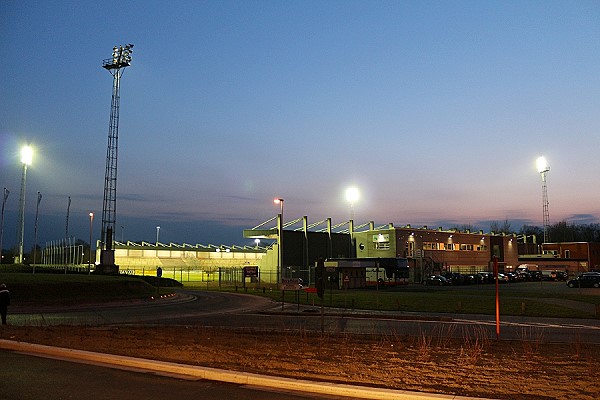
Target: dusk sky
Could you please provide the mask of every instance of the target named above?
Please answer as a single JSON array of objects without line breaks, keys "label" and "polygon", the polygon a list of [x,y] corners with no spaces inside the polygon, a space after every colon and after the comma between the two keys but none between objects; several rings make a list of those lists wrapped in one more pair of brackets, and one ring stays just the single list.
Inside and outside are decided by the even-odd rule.
[{"label": "dusk sky", "polygon": [[25,231],[26,251],[33,243],[37,191],[43,195],[39,208],[39,244],[65,237],[67,205],[71,196],[70,235],[89,241],[89,211],[94,212],[93,240],[99,239],[112,83],[112,76],[101,66],[115,45],[134,44],[132,65],[125,70],[121,83],[116,239],[154,241],[158,225],[161,243],[252,244],[242,237],[242,229],[253,227],[279,213],[273,197],[284,197],[285,221],[308,215],[309,224],[331,216],[335,225],[348,219],[351,211],[343,193],[348,186],[358,186],[361,196],[354,207],[356,225],[367,222],[451,227],[468,224],[487,231],[490,222],[509,220],[516,231],[524,224],[542,226],[541,178],[534,163],[541,154],[549,161],[548,186],[550,222],[596,223],[600,214],[600,5],[598,1],[63,1],[2,0],[0,8],[0,187],[10,190],[4,222],[4,249],[15,244],[21,175],[20,146],[30,144],[34,149],[33,164],[28,168]]}]

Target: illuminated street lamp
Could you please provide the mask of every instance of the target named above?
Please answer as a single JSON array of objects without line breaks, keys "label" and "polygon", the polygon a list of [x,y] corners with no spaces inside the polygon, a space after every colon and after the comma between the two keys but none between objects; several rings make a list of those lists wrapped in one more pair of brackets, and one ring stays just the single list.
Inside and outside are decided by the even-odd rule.
[{"label": "illuminated street lamp", "polygon": [[536,159],[536,165],[537,169],[541,176],[542,184],[543,215],[543,223],[544,243],[549,243],[548,225],[549,227],[549,210],[547,188],[546,177],[548,172],[550,168],[545,157],[542,156]]},{"label": "illuminated street lamp", "polygon": [[17,231],[18,253],[15,259],[15,263],[20,264],[23,262],[23,251],[24,229],[24,221],[25,199],[26,178],[27,168],[32,162],[33,151],[30,146],[26,146],[21,149],[21,161],[23,165],[23,170],[22,174],[20,198],[19,217]]},{"label": "illuminated street lamp", "polygon": [[277,278],[277,282],[280,282],[280,276],[283,277],[283,272],[282,274],[283,269],[282,242],[283,220],[283,209],[284,199],[280,198],[275,198],[273,202],[280,205],[280,212],[278,220],[278,259]]},{"label": "illuminated street lamp", "polygon": [[156,229],[156,246],[158,246],[159,240],[159,236],[160,226],[157,226]]}]

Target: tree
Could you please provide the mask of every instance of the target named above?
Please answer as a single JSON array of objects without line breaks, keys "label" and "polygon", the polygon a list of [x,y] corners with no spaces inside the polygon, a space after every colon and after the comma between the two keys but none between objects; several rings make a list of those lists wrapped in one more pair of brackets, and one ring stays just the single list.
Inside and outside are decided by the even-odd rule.
[{"label": "tree", "polygon": [[490,224],[490,229],[492,232],[499,233],[509,234],[513,233],[511,230],[511,225],[510,220],[506,219],[501,223],[495,221]]}]

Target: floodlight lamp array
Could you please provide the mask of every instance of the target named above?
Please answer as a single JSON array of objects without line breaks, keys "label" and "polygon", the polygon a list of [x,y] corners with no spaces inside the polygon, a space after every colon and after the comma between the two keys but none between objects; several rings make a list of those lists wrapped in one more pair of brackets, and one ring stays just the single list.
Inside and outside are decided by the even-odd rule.
[{"label": "floodlight lamp array", "polygon": [[107,69],[113,69],[125,67],[130,66],[131,60],[132,60],[131,56],[133,44],[129,44],[124,46],[118,46],[113,47],[112,58],[104,60],[103,67]]}]

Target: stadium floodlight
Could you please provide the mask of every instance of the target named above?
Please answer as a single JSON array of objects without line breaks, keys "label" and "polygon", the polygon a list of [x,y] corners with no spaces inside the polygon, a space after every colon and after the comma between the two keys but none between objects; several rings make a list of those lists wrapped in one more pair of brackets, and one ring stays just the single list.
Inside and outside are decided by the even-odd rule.
[{"label": "stadium floodlight", "polygon": [[549,243],[549,234],[548,230],[549,224],[549,207],[547,189],[547,174],[550,169],[547,161],[545,157],[541,156],[537,158],[536,163],[537,171],[540,173],[542,182],[543,219],[543,227],[544,243]]},{"label": "stadium floodlight", "polygon": [[360,197],[360,193],[358,189],[355,187],[350,187],[348,188],[347,188],[345,193],[346,199],[349,202],[351,211],[350,218],[352,221],[354,218],[354,204],[358,201]]},{"label": "stadium floodlight", "polygon": [[17,230],[18,253],[15,259],[15,263],[19,264],[23,263],[23,257],[24,251],[23,247],[24,235],[24,225],[25,201],[26,183],[27,167],[32,164],[33,150],[28,144],[21,149],[21,161],[23,165],[23,168],[21,184],[19,215]]}]

